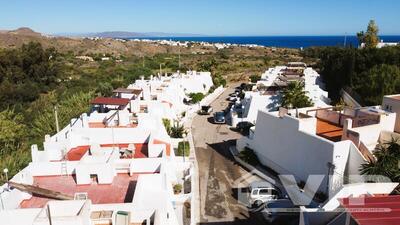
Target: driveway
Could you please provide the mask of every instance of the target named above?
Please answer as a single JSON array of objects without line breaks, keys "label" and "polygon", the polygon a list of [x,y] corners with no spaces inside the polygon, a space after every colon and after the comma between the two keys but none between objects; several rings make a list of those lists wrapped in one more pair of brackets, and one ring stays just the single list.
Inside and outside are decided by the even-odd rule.
[{"label": "driveway", "polygon": [[[238,200],[238,189],[247,187],[249,182],[260,180],[258,176],[252,175],[237,164],[235,162],[229,150],[229,146],[234,145],[236,140],[242,135],[232,130],[225,124],[212,124],[212,115],[208,116],[196,116],[193,121],[192,126],[192,130],[196,151],[196,155],[199,167],[200,190],[201,224],[267,224],[263,220],[260,215],[249,212],[243,203]],[[227,88],[223,94],[211,104],[215,112],[224,110],[230,104],[226,99],[229,94],[233,92],[235,85]]]}]

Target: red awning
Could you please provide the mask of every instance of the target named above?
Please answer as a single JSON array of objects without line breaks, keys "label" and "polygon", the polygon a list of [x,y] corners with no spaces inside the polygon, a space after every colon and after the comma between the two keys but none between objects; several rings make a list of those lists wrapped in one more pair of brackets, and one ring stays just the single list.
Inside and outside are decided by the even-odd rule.
[{"label": "red awning", "polygon": [[113,93],[122,93],[131,94],[138,95],[143,91],[140,89],[132,89],[122,88],[118,88],[114,90]]},{"label": "red awning", "polygon": [[400,195],[394,195],[392,196],[379,196],[359,198],[346,198],[341,200],[341,203],[351,215],[354,220],[360,225],[396,225],[400,224]]},{"label": "red awning", "polygon": [[102,97],[98,97],[91,101],[92,106],[93,105],[113,105],[124,106],[128,104],[130,100],[126,98],[120,98]]}]

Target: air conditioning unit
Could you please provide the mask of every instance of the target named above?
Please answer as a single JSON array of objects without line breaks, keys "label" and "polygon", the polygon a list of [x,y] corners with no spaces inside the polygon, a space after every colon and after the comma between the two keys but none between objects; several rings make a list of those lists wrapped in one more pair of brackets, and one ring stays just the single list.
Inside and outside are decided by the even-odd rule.
[{"label": "air conditioning unit", "polygon": [[74,200],[87,200],[88,198],[88,193],[86,192],[82,192],[78,193],[75,193],[74,196]]}]

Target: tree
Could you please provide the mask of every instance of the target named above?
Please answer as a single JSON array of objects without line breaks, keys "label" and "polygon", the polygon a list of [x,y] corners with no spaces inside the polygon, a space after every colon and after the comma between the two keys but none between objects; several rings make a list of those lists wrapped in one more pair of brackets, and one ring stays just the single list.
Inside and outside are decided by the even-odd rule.
[{"label": "tree", "polygon": [[[62,127],[66,126],[71,120],[73,118],[79,117],[83,113],[89,111],[89,102],[93,97],[95,92],[79,92],[63,100],[57,104],[58,108],[59,125]],[[54,114],[54,106],[49,106],[41,110],[43,111],[33,120],[32,129],[36,136],[41,137],[47,134],[53,134],[56,132],[56,128]]]},{"label": "tree", "polygon": [[23,123],[24,119],[22,115],[14,112],[14,110],[8,109],[1,112],[0,113],[0,154],[10,153],[10,152],[18,149],[22,142],[26,139],[27,131],[27,127]]},{"label": "tree", "polygon": [[191,103],[195,104],[199,102],[205,97],[203,93],[199,92],[197,93],[190,93],[189,96],[191,99]]},{"label": "tree", "polygon": [[357,33],[357,37],[359,41],[360,45],[361,43],[365,43],[365,47],[368,48],[375,48],[379,42],[379,38],[378,35],[379,29],[374,20],[370,20],[366,32],[362,31]]},{"label": "tree", "polygon": [[311,99],[307,96],[305,91],[304,90],[304,83],[295,81],[296,82],[289,82],[288,85],[282,92],[281,106],[284,107],[301,108],[305,107],[309,107],[313,105]]},{"label": "tree", "polygon": [[357,75],[353,77],[353,85],[354,89],[358,94],[362,96],[364,101],[366,105],[373,105],[380,104],[384,95],[393,94],[397,93],[400,89],[400,68],[394,65],[388,65],[384,64],[375,66],[368,70]]},{"label": "tree", "polygon": [[361,174],[370,175],[381,175],[390,178],[394,182],[400,182],[400,172],[399,168],[400,156],[400,146],[397,139],[392,138],[392,140],[386,143],[381,144],[377,148],[373,153],[376,159],[375,161],[370,161],[362,165],[361,170],[360,169]]}]

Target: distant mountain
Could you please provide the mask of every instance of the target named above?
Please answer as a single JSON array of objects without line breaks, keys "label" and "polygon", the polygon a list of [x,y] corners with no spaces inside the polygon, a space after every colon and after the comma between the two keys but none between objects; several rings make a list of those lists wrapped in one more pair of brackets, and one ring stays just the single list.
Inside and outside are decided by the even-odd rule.
[{"label": "distant mountain", "polygon": [[34,31],[31,29],[26,27],[22,27],[15,30],[5,31],[1,32],[3,33],[14,34],[18,35],[31,36],[42,36],[42,34]]},{"label": "distant mountain", "polygon": [[140,38],[147,37],[186,37],[205,36],[203,35],[198,34],[180,33],[175,33],[153,32],[148,32],[144,33],[138,32],[116,31],[105,31],[107,32],[89,33],[60,33],[55,35],[58,36],[79,37],[92,37],[113,38],[129,38],[142,37]]}]

